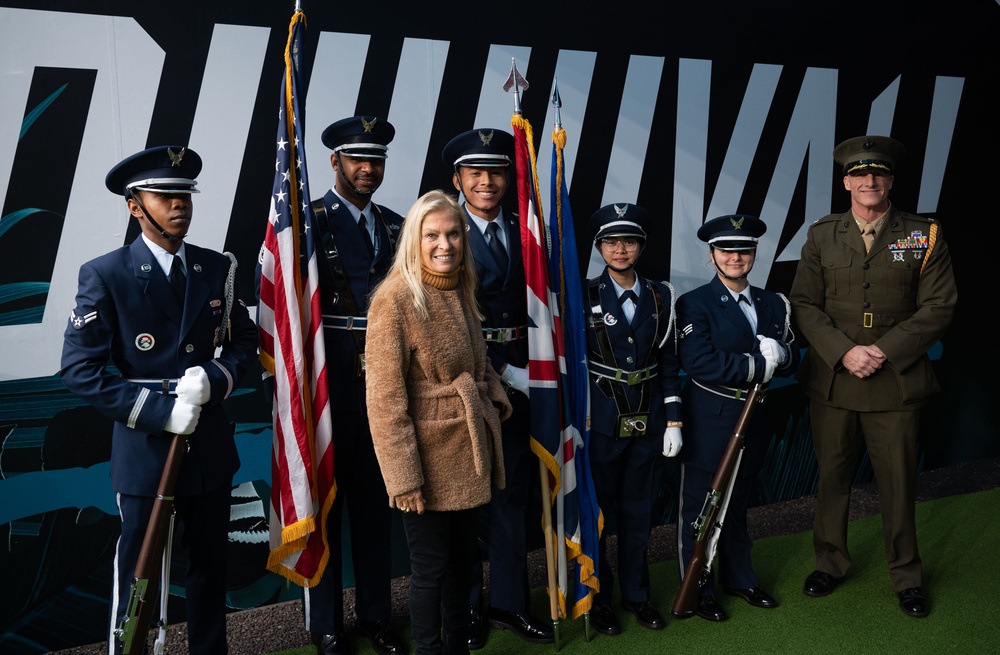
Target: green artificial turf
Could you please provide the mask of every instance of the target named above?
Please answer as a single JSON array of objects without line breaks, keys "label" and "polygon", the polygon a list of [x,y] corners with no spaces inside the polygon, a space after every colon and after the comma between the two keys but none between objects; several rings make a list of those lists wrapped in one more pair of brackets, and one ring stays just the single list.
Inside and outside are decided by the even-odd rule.
[{"label": "green artificial turf", "polygon": [[[948,497],[917,504],[918,536],[924,565],[924,588],[931,600],[931,615],[923,619],[910,618],[900,611],[888,577],[882,543],[880,515],[851,522],[848,537],[854,564],[846,580],[828,598],[810,598],[801,593],[803,580],[814,569],[810,532],[761,539],[754,543],[755,569],[763,587],[779,600],[780,607],[770,610],[751,607],[742,600],[720,594],[719,599],[731,618],[718,624],[695,617],[682,621],[669,614],[678,588],[676,559],[651,566],[652,600],[668,620],[666,628],[655,632],[640,627],[632,615],[617,608],[617,590],[614,605],[624,631],[613,638],[592,632],[588,642],[583,618],[559,622],[559,646],[526,644],[509,632],[491,630],[485,647],[473,655],[499,655],[558,652],[562,655],[602,655],[671,653],[680,655],[751,654],[801,654],[834,655],[875,654],[940,655],[948,653],[987,655],[1000,652],[1000,489]],[[532,612],[540,617],[549,615],[545,589],[535,589],[532,596]],[[314,655],[312,646],[282,651],[273,655]],[[375,653],[365,639],[358,639],[355,652],[359,655]],[[402,625],[401,634],[409,640],[409,625]]]}]

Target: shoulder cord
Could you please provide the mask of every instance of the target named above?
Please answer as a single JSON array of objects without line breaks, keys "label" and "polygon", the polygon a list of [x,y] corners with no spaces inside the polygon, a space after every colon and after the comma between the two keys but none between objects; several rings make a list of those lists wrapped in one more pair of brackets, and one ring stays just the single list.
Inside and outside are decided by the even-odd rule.
[{"label": "shoulder cord", "polygon": [[930,227],[929,244],[927,251],[923,259],[918,276],[921,275],[935,247],[938,229],[938,223],[932,222]]},{"label": "shoulder cord", "polygon": [[[677,354],[678,342],[676,331],[675,296],[675,291],[672,285],[666,281],[662,281],[668,290],[670,295],[670,301],[669,306],[670,314],[664,336],[659,345],[660,349],[666,344],[668,337],[674,336],[675,354]],[[658,305],[658,312],[660,308]]]},{"label": "shoulder cord", "polygon": [[232,305],[234,301],[234,283],[236,270],[238,265],[237,260],[234,254],[228,251],[223,253],[230,259],[230,265],[225,284],[225,307],[219,327],[216,329],[213,343],[215,347],[220,347],[227,336],[230,341],[232,340],[231,333],[231,323],[230,318]]}]

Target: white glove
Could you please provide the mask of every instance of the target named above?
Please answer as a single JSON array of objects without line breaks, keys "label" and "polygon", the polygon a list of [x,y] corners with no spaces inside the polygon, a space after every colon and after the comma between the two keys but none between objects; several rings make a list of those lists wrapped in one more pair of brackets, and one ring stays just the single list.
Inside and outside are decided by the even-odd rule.
[{"label": "white glove", "polygon": [[777,365],[784,364],[787,360],[787,354],[785,348],[775,339],[757,335],[757,337],[760,342],[760,353],[767,359],[773,359]]},{"label": "white glove", "polygon": [[763,379],[761,384],[767,384],[771,379],[778,365],[776,361],[772,359],[765,358],[765,370]]},{"label": "white glove", "polygon": [[163,431],[183,435],[190,434],[194,432],[200,416],[201,410],[201,406],[188,403],[180,400],[176,400],[170,415]]},{"label": "white glove", "polygon": [[507,364],[501,375],[502,380],[516,390],[527,396],[529,395],[529,378],[527,368],[521,368]]},{"label": "white glove", "polygon": [[675,427],[669,427],[665,429],[663,445],[663,455],[666,457],[674,457],[680,452],[683,442],[681,428]]},{"label": "white glove", "polygon": [[178,399],[183,402],[200,406],[206,404],[209,400],[211,391],[209,381],[207,374],[201,366],[188,368],[185,372],[185,375],[179,380],[176,386],[176,394]]}]

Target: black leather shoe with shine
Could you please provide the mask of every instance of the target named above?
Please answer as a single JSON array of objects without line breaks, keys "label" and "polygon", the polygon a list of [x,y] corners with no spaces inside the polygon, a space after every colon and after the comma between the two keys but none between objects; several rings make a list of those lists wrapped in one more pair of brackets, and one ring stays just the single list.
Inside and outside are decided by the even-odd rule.
[{"label": "black leather shoe with shine", "polygon": [[468,630],[468,646],[469,650],[477,650],[482,649],[485,645],[487,631],[480,604],[470,604]]},{"label": "black leather shoe with shine", "polygon": [[488,623],[492,628],[510,630],[523,640],[529,643],[548,644],[554,642],[554,633],[551,627],[544,624],[536,618],[528,611],[519,612],[495,609],[491,607],[487,613]]},{"label": "black leather shoe with shine", "polygon": [[766,592],[762,590],[760,586],[747,589],[740,589],[730,588],[724,589],[725,593],[729,595],[741,598],[751,605],[756,607],[765,608],[774,608],[778,606],[778,602]]},{"label": "black leather shoe with shine", "polygon": [[917,618],[921,618],[926,617],[929,613],[929,602],[927,598],[920,587],[912,587],[904,590],[898,593],[899,602],[899,606],[902,611],[909,616]]},{"label": "black leather shoe with shine", "polygon": [[351,655],[351,649],[344,634],[329,634],[311,633],[311,640],[316,648],[317,655]]},{"label": "black leather shoe with shine", "polygon": [[623,601],[621,607],[635,615],[639,624],[644,627],[650,629],[660,629],[666,626],[664,618],[660,613],[649,601],[631,602]]},{"label": "black leather shoe with shine", "polygon": [[589,622],[592,627],[602,634],[611,635],[617,635],[621,633],[622,629],[610,605],[603,603],[595,603],[592,607],[589,613]]},{"label": "black leather shoe with shine", "polygon": [[697,610],[697,615],[707,620],[718,622],[724,621],[728,619],[728,615],[718,602],[714,595],[700,597]]},{"label": "black leather shoe with shine", "polygon": [[388,621],[383,620],[373,622],[358,620],[355,626],[358,632],[370,640],[373,648],[379,655],[405,655],[409,651],[405,643],[393,629]]},{"label": "black leather shoe with shine", "polygon": [[831,574],[819,570],[815,570],[806,577],[803,589],[804,594],[814,597],[823,597],[829,595],[834,589],[843,579],[843,577],[836,577]]}]

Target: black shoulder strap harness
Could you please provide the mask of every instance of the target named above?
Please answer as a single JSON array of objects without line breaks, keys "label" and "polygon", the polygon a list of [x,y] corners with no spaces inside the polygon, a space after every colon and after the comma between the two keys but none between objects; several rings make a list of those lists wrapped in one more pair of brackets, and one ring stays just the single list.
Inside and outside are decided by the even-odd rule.
[{"label": "black shoulder strap harness", "polygon": [[[589,323],[595,333],[601,361],[590,360],[590,373],[598,387],[606,393],[613,395],[620,416],[625,417],[633,415],[648,416],[652,389],[652,378],[657,375],[657,366],[656,353],[662,345],[660,341],[660,319],[663,307],[663,299],[661,291],[653,284],[647,283],[646,288],[652,293],[655,303],[656,335],[648,352],[642,369],[627,371],[618,367],[607,331],[607,326],[600,298],[600,277],[589,280],[588,289],[591,311]],[[638,407],[633,411],[630,407],[626,394],[626,385],[631,386],[640,385],[641,399]]]},{"label": "black shoulder strap harness", "polygon": [[[319,197],[311,203],[321,241],[320,245],[325,253],[327,265],[320,275],[329,283],[334,295],[334,302],[340,307],[346,316],[358,317],[362,315],[351,291],[329,224],[329,220],[324,199]],[[397,243],[397,236],[386,224],[380,208],[372,203],[379,222],[388,236],[390,252],[395,254]],[[354,336],[359,355],[363,357],[365,346],[366,327],[359,327],[350,330]]]}]

